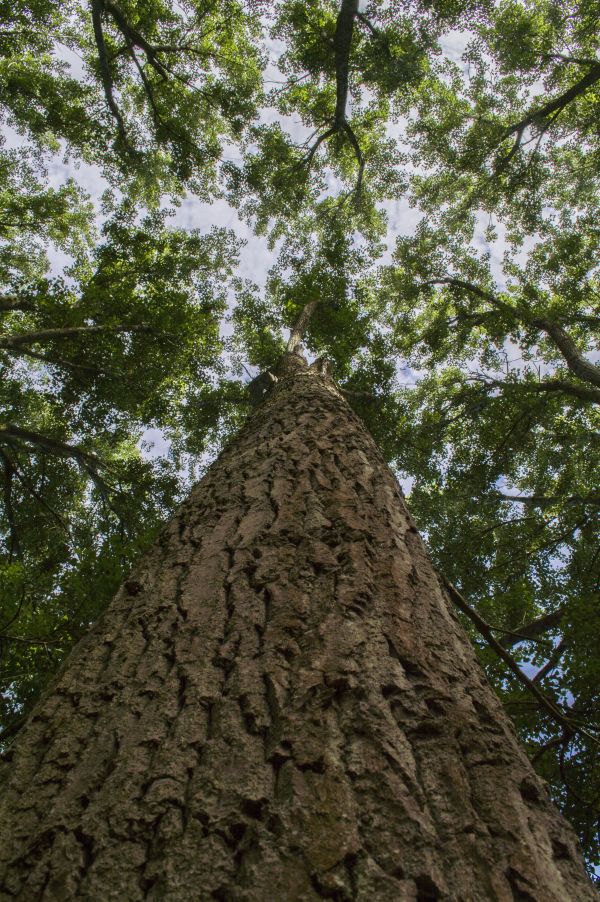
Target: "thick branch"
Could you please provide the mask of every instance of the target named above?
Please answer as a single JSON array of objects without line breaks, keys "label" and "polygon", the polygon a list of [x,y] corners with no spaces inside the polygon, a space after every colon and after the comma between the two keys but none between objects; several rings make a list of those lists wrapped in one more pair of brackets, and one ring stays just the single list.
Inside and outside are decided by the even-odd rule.
[{"label": "thick branch", "polygon": [[481,299],[486,301],[491,304],[496,308],[511,315],[519,317],[520,311],[512,305],[502,301],[490,292],[483,289],[473,283],[454,277],[438,277],[422,282],[420,287],[439,285],[447,285],[465,290]]},{"label": "thick branch", "polygon": [[557,645],[547,661],[532,678],[532,682],[539,683],[550,673],[557,667],[561,657],[566,647],[564,637]]},{"label": "thick branch", "polygon": [[356,18],[363,24],[364,24],[371,33],[372,36],[380,40],[383,38],[379,31],[365,15],[360,12],[356,12]]},{"label": "thick branch", "polygon": [[22,551],[20,543],[16,524],[12,499],[13,487],[13,478],[15,473],[15,469],[12,462],[8,456],[0,448],[0,456],[4,463],[4,476],[3,493],[5,512],[9,528],[10,538],[10,545],[9,552],[11,559],[14,554],[18,559],[22,559]]},{"label": "thick branch", "polygon": [[287,353],[293,353],[298,345],[301,343],[311,318],[315,310],[319,303],[319,299],[313,299],[305,305],[292,327],[286,349]]},{"label": "thick branch", "polygon": [[132,332],[151,332],[152,328],[145,325],[96,325],[47,329],[33,332],[0,337],[0,347],[8,350],[28,344],[39,343],[52,340],[71,337],[76,335],[95,334],[105,332],[119,333]]},{"label": "thick branch", "polygon": [[2,294],[0,297],[0,312],[21,311],[30,311],[35,309],[33,304],[30,302],[20,298],[16,295],[12,294]]},{"label": "thick branch", "polygon": [[31,450],[37,448],[60,457],[73,459],[88,475],[106,503],[114,511],[109,501],[110,491],[108,486],[97,470],[101,463],[95,453],[87,451],[76,445],[71,445],[44,435],[9,424],[0,429],[0,443],[8,444],[18,448],[25,448]]},{"label": "thick branch", "polygon": [[501,640],[501,643],[504,648],[510,648],[522,641],[533,640],[550,630],[558,627],[565,613],[565,607],[561,606],[556,610],[542,616],[519,627],[518,634],[518,638],[507,632],[506,637]]},{"label": "thick branch", "polygon": [[359,0],[342,0],[337,20],[333,43],[335,57],[336,79],[336,104],[334,118],[335,129],[341,129],[346,121],[346,111],[348,99],[349,83],[349,65],[350,51],[353,34],[355,18],[358,12]]},{"label": "thick branch", "polygon": [[581,495],[561,496],[562,495],[540,496],[511,495],[499,492],[494,492],[494,497],[513,502],[529,506],[543,507],[556,504],[569,505],[576,505],[585,504],[600,506],[600,495],[590,494],[585,496]]},{"label": "thick branch", "polygon": [[342,133],[346,134],[355,154],[358,165],[358,175],[355,191],[358,196],[361,192],[365,163],[361,148],[357,138],[352,128],[347,121],[346,112],[348,103],[349,83],[350,53],[355,21],[358,14],[359,0],[342,0],[337,20],[333,43],[335,59],[336,79],[336,103],[333,120],[331,127],[321,134],[310,148],[305,159],[305,165],[310,166],[313,158],[320,145],[335,134]]},{"label": "thick branch", "polygon": [[564,359],[568,367],[577,377],[600,389],[600,367],[589,362],[580,352],[575,343],[559,324],[545,317],[532,316],[527,311],[502,301],[491,293],[480,288],[475,284],[453,277],[431,279],[421,284],[425,286],[434,285],[449,285],[462,289],[491,304],[497,309],[515,317],[525,323],[541,329],[552,341]]},{"label": "thick branch", "polygon": [[566,380],[555,379],[538,382],[512,382],[494,379],[479,378],[486,386],[518,390],[524,393],[548,393],[560,392],[577,398],[584,401],[600,404],[600,390],[585,387],[577,385]]},{"label": "thick branch", "polygon": [[508,128],[504,134],[504,138],[516,133],[523,132],[526,127],[541,122],[554,113],[559,113],[570,103],[585,92],[600,80],[600,66],[599,62],[594,62],[587,73],[577,82],[564,92],[551,100],[540,108],[531,111],[521,120]]},{"label": "thick branch", "polygon": [[338,390],[345,396],[359,400],[372,401],[380,400],[380,396],[366,391],[352,390],[337,386]]},{"label": "thick branch", "polygon": [[114,85],[108,59],[102,25],[102,0],[91,0],[91,10],[94,33],[97,48],[101,79],[107,104],[117,124],[118,131],[123,143],[130,154],[135,153],[130,145],[122,116],[114,95]]},{"label": "thick branch", "polygon": [[63,644],[64,640],[57,639],[55,640],[51,640],[35,638],[27,638],[4,634],[0,634],[0,640],[23,643],[29,645],[41,645],[50,646]]},{"label": "thick branch", "polygon": [[[50,357],[32,350],[26,346],[20,348],[11,348],[10,353],[16,356],[23,356],[38,360],[49,366],[54,366],[72,369],[76,371],[85,372],[97,376],[101,374],[97,367],[87,365],[73,362],[59,357]],[[118,377],[122,375],[114,371],[109,371],[111,375]],[[105,373],[108,371],[104,370],[101,372]]]},{"label": "thick branch", "polygon": [[60,456],[75,459],[88,465],[98,463],[97,456],[92,452],[88,452],[76,445],[71,445],[45,435],[10,424],[0,428],[0,443],[6,443],[11,444],[25,442],[42,448]]},{"label": "thick branch", "polygon": [[138,47],[143,51],[152,67],[160,74],[163,79],[168,80],[168,73],[164,66],[158,58],[157,54],[160,50],[164,51],[177,49],[169,46],[157,47],[149,43],[139,31],[130,25],[121,9],[111,0],[104,0],[104,8],[111,15],[117,26],[129,44],[132,44]]},{"label": "thick branch", "polygon": [[356,194],[360,195],[362,187],[362,183],[364,171],[365,163],[361,148],[354,132],[348,122],[344,122],[344,130],[348,136],[355,153],[359,168],[355,190]]},{"label": "thick branch", "polygon": [[600,388],[600,367],[589,362],[579,351],[576,345],[569,335],[556,323],[544,318],[533,318],[532,323],[544,331],[557,347],[571,371],[580,379]]},{"label": "thick branch", "polygon": [[331,127],[317,138],[309,149],[304,160],[304,163],[309,169],[315,154],[322,143],[332,137],[336,132],[336,128]]},{"label": "thick branch", "polygon": [[0,734],[0,746],[10,738],[17,734],[27,721],[27,716],[23,715],[3,730]]},{"label": "thick branch", "polygon": [[[526,126],[521,123],[516,129],[516,135],[512,146],[508,152],[494,163],[494,171],[496,175],[499,175],[507,166],[510,161],[517,153],[521,146],[523,136]],[[506,134],[503,139],[508,136]]]}]

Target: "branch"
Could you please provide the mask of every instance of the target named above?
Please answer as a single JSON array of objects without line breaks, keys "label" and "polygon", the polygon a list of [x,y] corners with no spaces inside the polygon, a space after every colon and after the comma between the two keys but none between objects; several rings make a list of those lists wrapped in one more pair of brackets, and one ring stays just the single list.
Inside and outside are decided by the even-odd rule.
[{"label": "branch", "polygon": [[346,113],[349,85],[349,59],[354,26],[354,21],[358,11],[359,4],[358,0],[342,0],[337,20],[333,43],[335,57],[336,79],[336,104],[334,118],[334,125],[336,130],[340,130],[346,122]]},{"label": "branch", "polygon": [[418,287],[438,285],[447,285],[465,290],[481,299],[486,301],[501,311],[509,313],[514,316],[519,316],[520,311],[511,305],[501,300],[491,293],[470,282],[454,277],[438,277],[422,282]]},{"label": "branch", "polygon": [[570,734],[563,733],[561,736],[553,738],[538,749],[531,757],[531,763],[534,765],[547,751],[560,745],[568,739]]},{"label": "branch", "polygon": [[90,0],[93,28],[98,54],[100,73],[102,83],[107,104],[116,122],[120,137],[129,154],[133,156],[135,152],[129,142],[123,119],[113,93],[114,85],[108,59],[102,25],[102,0]]},{"label": "branch", "polygon": [[587,504],[600,506],[600,495],[591,494],[586,496],[581,495],[563,496],[559,495],[543,496],[535,496],[511,495],[499,492],[494,492],[493,496],[504,500],[531,506],[545,507],[554,504]]},{"label": "branch", "polygon": [[319,303],[319,299],[313,299],[306,304],[300,313],[292,327],[286,349],[287,353],[294,353],[297,346],[301,343],[311,318],[315,310]]},{"label": "branch", "polygon": [[501,643],[504,648],[509,648],[521,641],[526,641],[533,640],[549,630],[558,627],[565,613],[565,606],[561,606],[556,610],[531,621],[519,628],[518,634],[519,638],[511,638],[515,635],[506,631],[505,635],[512,637],[502,639]]},{"label": "branch", "polygon": [[6,436],[10,442],[11,438],[27,441],[44,447],[44,448],[68,457],[91,457],[96,456],[76,446],[67,444],[39,433],[9,424],[7,426],[0,428],[0,443],[2,440],[2,436]]},{"label": "branch", "polygon": [[23,715],[3,730],[0,734],[0,744],[2,744],[11,737],[18,733],[25,723],[28,718],[24,715]]},{"label": "branch", "polygon": [[97,367],[72,362],[60,357],[50,357],[27,348],[11,348],[10,353],[16,356],[28,357],[42,362],[48,366],[53,366],[67,368],[77,371],[85,372],[95,376],[106,374],[113,376],[115,378],[122,378],[124,373],[113,370],[105,370],[99,371]]},{"label": "branch", "polygon": [[4,478],[3,493],[6,517],[8,523],[10,538],[9,556],[12,560],[13,555],[22,560],[23,556],[15,520],[14,509],[12,501],[13,479],[15,472],[15,468],[9,457],[0,448],[0,456],[4,463]]},{"label": "branch", "polygon": [[373,37],[382,40],[382,36],[378,29],[374,26],[367,16],[360,12],[356,12],[356,17],[360,22],[366,26],[371,33]]},{"label": "branch", "polygon": [[543,106],[530,112],[521,120],[508,128],[503,135],[503,140],[515,133],[522,132],[527,127],[545,119],[553,113],[559,113],[571,102],[600,80],[600,63],[594,61],[591,65],[589,71],[581,79],[560,95],[554,98]]},{"label": "branch", "polygon": [[31,311],[35,309],[34,305],[30,302],[20,298],[16,294],[0,294],[0,312],[21,311]]},{"label": "branch", "polygon": [[543,54],[542,58],[546,60],[552,59],[584,66],[592,66],[596,65],[598,61],[594,58],[580,57],[575,57],[559,53],[550,53],[548,54]]},{"label": "branch", "polygon": [[[505,169],[510,161],[520,149],[524,132],[526,127],[526,124],[519,124],[516,130],[516,136],[513,145],[507,154],[494,162],[493,166],[495,174],[498,175]],[[502,141],[511,134],[509,133],[503,136]]]},{"label": "branch", "polygon": [[600,404],[600,390],[583,387],[570,382],[566,380],[557,379],[541,381],[537,383],[533,382],[512,382],[501,380],[478,377],[479,381],[482,381],[487,387],[500,387],[504,389],[515,389],[527,393],[560,392],[567,394],[582,400],[591,402],[596,404]]},{"label": "branch", "polygon": [[[45,508],[67,534],[71,538],[69,527],[66,524],[56,512],[44,499],[29,479],[19,468],[18,464],[13,460],[10,462],[13,467],[15,475],[25,490],[29,492],[41,506]],[[0,448],[0,454],[7,456]],[[6,623],[3,628],[7,626]]]},{"label": "branch", "polygon": [[8,444],[22,448],[24,441],[31,451],[31,446],[38,447],[48,452],[61,457],[74,459],[88,474],[105,499],[108,493],[108,488],[103,479],[99,476],[98,469],[100,462],[96,454],[85,450],[76,445],[71,445],[50,437],[14,425],[10,424],[0,429],[0,443]]},{"label": "branch", "polygon": [[304,159],[304,164],[306,167],[310,167],[313,157],[321,144],[336,133],[335,127],[331,127],[325,132],[319,136],[310,148]]},{"label": "branch", "polygon": [[342,0],[337,19],[333,41],[336,75],[336,102],[333,121],[330,127],[313,143],[304,161],[306,166],[310,166],[313,158],[320,145],[326,140],[336,134],[342,133],[346,134],[353,149],[357,160],[359,170],[355,190],[357,197],[361,193],[365,163],[360,145],[352,128],[347,121],[346,112],[348,103],[349,83],[350,53],[355,20],[358,15],[359,0]]},{"label": "branch", "polygon": [[571,733],[578,731],[584,734],[600,745],[599,740],[566,715],[547,697],[540,690],[524,673],[504,647],[495,639],[487,622],[470,606],[452,583],[444,575],[439,574],[440,580],[449,597],[459,609],[469,618],[476,628],[496,654],[501,658],[511,671],[545,711],[550,715],[552,719]]},{"label": "branch", "polygon": [[380,400],[381,396],[365,391],[347,389],[337,386],[338,389],[344,396],[361,400],[369,401],[373,401]]},{"label": "branch", "polygon": [[34,638],[27,638],[4,634],[0,634],[0,640],[3,640],[22,643],[30,645],[41,645],[50,646],[63,644],[64,640],[59,639],[53,640]]},{"label": "branch", "polygon": [[140,48],[145,54],[151,66],[160,74],[163,79],[168,80],[168,76],[167,71],[164,66],[159,60],[157,55],[159,51],[172,51],[178,49],[167,45],[157,47],[149,43],[140,32],[130,25],[121,9],[111,0],[104,0],[104,8],[112,17],[121,32],[128,42]]},{"label": "branch", "polygon": [[0,347],[8,350],[28,344],[38,343],[59,338],[66,338],[76,335],[95,334],[105,332],[119,333],[132,332],[153,332],[152,327],[145,325],[97,325],[93,326],[84,326],[47,329],[36,332],[24,333],[0,337]]},{"label": "branch", "polygon": [[580,379],[600,388],[600,367],[589,362],[579,351],[576,345],[569,335],[556,323],[545,318],[532,318],[532,323],[544,331],[551,339],[562,355],[569,369]]},{"label": "branch", "polygon": [[348,136],[355,153],[359,168],[356,185],[354,190],[357,196],[360,196],[365,164],[364,158],[359,143],[353,130],[347,121],[344,124],[344,130]]},{"label": "branch", "polygon": [[546,663],[541,668],[532,678],[532,683],[540,683],[551,671],[555,669],[566,647],[566,643],[563,637],[560,642],[556,646],[553,652]]},{"label": "branch", "polygon": [[600,389],[600,367],[589,362],[580,352],[575,343],[559,324],[545,317],[531,316],[528,311],[504,302],[491,293],[480,288],[475,284],[453,277],[431,279],[420,284],[424,286],[443,284],[463,289],[488,302],[500,311],[508,313],[525,323],[540,329],[549,337],[564,359],[568,367],[577,377]]}]

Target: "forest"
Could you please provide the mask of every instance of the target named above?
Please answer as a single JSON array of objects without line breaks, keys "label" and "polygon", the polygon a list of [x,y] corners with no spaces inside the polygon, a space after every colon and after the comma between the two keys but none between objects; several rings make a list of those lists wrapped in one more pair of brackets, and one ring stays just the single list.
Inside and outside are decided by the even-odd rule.
[{"label": "forest", "polygon": [[578,835],[591,875],[600,868],[600,282],[599,278],[600,72],[599,5],[588,0],[15,0],[0,0],[0,366],[0,745],[9,750],[41,693],[197,481],[259,405],[297,324],[309,361],[327,358],[336,384],[397,476],[438,573],[531,762]]}]

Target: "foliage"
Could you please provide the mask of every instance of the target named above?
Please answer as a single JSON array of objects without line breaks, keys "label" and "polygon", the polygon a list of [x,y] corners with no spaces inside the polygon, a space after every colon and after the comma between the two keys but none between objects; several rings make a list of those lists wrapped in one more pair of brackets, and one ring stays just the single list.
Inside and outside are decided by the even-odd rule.
[{"label": "foliage", "polygon": [[[0,159],[0,354],[2,358],[0,452],[3,553],[0,574],[6,724],[10,732],[74,640],[98,614],[135,555],[145,547],[182,492],[192,462],[208,458],[248,414],[247,378],[274,366],[303,310],[314,301],[303,339],[309,354],[331,359],[338,384],[372,431],[386,457],[411,487],[410,504],[438,565],[563,717],[554,719],[466,620],[482,659],[536,765],[578,830],[590,864],[599,863],[597,738],[600,732],[598,587],[600,556],[598,469],[599,454],[598,109],[600,86],[598,7],[589,0],[412,0],[338,0],[136,2],[21,0],[0,6],[0,111],[22,140],[18,149],[2,148]],[[198,201],[224,196],[258,236],[267,235],[274,261],[263,288],[234,276],[239,245],[231,233],[171,227],[166,209],[186,192]],[[95,208],[75,180],[53,184],[49,172],[55,154],[99,168],[111,190]],[[168,456],[150,456],[141,444],[147,429],[160,429],[171,443]],[[409,234],[397,217],[400,209],[419,220]]]},{"label": "foliage", "polygon": [[208,198],[215,187],[215,177],[224,142],[238,139],[260,96],[261,57],[256,48],[259,33],[256,19],[235,0],[191,0],[182,4],[103,0],[58,2],[54,0],[19,0],[0,4],[0,108],[7,123],[34,140],[36,147],[56,149],[60,142],[87,161],[101,164],[106,176],[121,187],[124,179],[143,202],[158,201],[162,189],[178,194],[185,184]]}]

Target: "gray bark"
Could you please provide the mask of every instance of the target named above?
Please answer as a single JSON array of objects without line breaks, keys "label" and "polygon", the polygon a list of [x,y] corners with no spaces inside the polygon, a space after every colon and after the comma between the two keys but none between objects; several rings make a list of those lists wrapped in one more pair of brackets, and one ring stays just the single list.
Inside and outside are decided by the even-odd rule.
[{"label": "gray bark", "polygon": [[15,740],[7,763],[0,828],[0,899],[107,902],[223,900],[233,902],[313,900],[503,902],[580,902],[595,899],[571,830],[548,799],[445,596],[392,475],[371,439],[327,376],[291,355],[270,395],[206,475],[70,658]]}]

